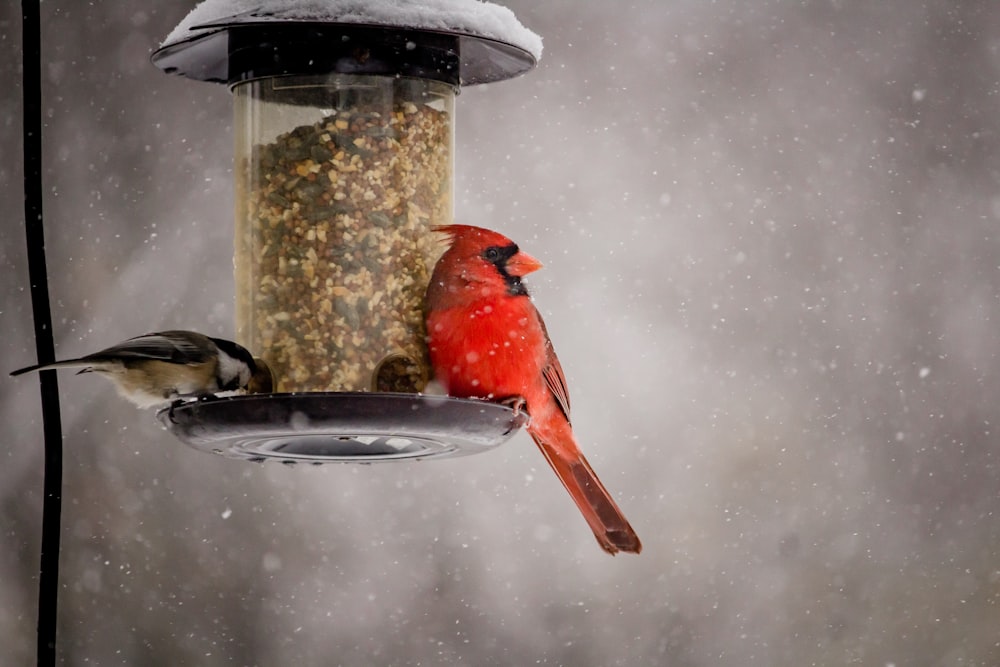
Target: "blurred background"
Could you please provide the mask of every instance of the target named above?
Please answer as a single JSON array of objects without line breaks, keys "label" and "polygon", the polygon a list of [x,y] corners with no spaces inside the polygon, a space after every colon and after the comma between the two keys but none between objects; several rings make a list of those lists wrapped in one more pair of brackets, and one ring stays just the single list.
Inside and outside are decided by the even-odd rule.
[{"label": "blurred background", "polygon": [[[998,455],[1000,352],[1000,4],[987,0],[746,2],[742,0],[611,3],[505,0],[524,24],[545,37],[545,52],[537,70],[513,81],[464,89],[457,101],[457,221],[500,229],[547,265],[529,281],[567,373],[581,445],[645,542],[641,556],[606,556],[526,434],[483,456],[437,462],[288,468],[221,459],[185,447],[98,379],[61,374],[65,462],[59,653],[65,665],[1000,665],[1000,467]],[[57,356],[76,356],[153,329],[188,328],[232,338],[232,100],[226,87],[165,76],[147,58],[194,2],[43,2],[46,227]],[[43,455],[37,380],[0,380],[0,411],[6,435],[0,448],[0,664],[33,663]],[[13,3],[1,5],[0,194],[8,210],[0,229],[0,371],[34,363],[21,202],[20,15]]]}]

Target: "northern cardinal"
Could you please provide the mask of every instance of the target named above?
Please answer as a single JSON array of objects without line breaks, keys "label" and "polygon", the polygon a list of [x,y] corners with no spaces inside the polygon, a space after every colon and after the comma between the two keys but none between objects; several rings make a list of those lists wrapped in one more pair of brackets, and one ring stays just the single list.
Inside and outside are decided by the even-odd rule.
[{"label": "northern cardinal", "polygon": [[428,286],[426,323],[430,361],[436,378],[451,396],[491,400],[524,410],[530,418],[527,430],[581,511],[601,547],[609,553],[642,551],[640,540],[581,452],[571,429],[569,397],[564,375],[541,317],[532,303],[521,277],[542,267],[540,262],[518,248],[510,239],[494,231],[466,225],[451,225],[433,228],[449,237],[451,244],[437,263]]},{"label": "northern cardinal", "polygon": [[273,389],[272,371],[263,360],[255,358],[243,347],[225,339],[213,338],[191,331],[174,330],[147,334],[129,339],[106,349],[79,358],[23,368],[10,373],[15,376],[30,372],[68,367],[83,368],[78,373],[96,372],[114,383],[123,397],[140,407],[151,407],[179,399],[200,397],[225,392],[269,393]]}]

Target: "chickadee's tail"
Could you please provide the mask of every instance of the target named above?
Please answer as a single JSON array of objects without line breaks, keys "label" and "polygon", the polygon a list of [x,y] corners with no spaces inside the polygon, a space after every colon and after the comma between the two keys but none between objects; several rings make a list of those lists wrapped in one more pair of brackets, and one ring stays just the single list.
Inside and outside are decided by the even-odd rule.
[{"label": "chickadee's tail", "polygon": [[59,361],[47,364],[34,365],[16,370],[10,373],[11,376],[17,376],[31,372],[61,368],[82,367],[78,374],[93,371],[93,362],[81,359],[74,359],[72,360]]}]

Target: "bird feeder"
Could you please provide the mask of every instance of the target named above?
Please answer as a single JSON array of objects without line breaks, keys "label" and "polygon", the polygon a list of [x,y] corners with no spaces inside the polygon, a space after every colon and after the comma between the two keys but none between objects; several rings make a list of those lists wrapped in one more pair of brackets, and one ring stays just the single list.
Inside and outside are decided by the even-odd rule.
[{"label": "bird feeder", "polygon": [[534,67],[541,41],[503,7],[474,0],[444,0],[429,8],[417,2],[386,3],[275,1],[235,15],[233,0],[208,0],[195,7],[152,56],[153,63],[168,73],[230,85],[235,101],[235,265],[237,340],[273,368],[277,393],[179,405],[161,415],[161,421],[187,444],[234,457],[291,461],[388,460],[469,453],[503,443],[525,418],[500,405],[423,394],[431,377],[425,342],[423,302],[428,279],[444,247],[432,228],[453,220],[454,128],[455,98],[461,86],[510,78]]}]

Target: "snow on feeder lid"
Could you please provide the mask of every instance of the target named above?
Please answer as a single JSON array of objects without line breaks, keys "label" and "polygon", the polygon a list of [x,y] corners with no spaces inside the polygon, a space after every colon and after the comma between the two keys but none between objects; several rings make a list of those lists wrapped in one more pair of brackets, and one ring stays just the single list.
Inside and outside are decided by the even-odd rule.
[{"label": "snow on feeder lid", "polygon": [[180,405],[160,413],[160,420],[179,438],[192,446],[241,459],[296,461],[374,461],[449,456],[480,451],[506,441],[526,419],[500,405],[421,394],[430,377],[423,322],[423,298],[433,265],[444,247],[430,228],[453,222],[454,98],[459,86],[509,78],[534,67],[542,42],[503,7],[477,0],[325,0],[205,0],[181,22],[151,59],[159,68],[191,78],[230,84],[235,97],[235,119],[237,339],[272,366],[279,393]]},{"label": "snow on feeder lid", "polygon": [[[152,62],[165,71],[195,79],[232,84],[258,76],[315,72],[358,72],[424,76],[444,66],[443,77],[453,84],[469,85],[507,79],[532,69],[543,51],[541,37],[524,27],[507,7],[478,0],[204,0],[183,19],[152,56]],[[357,49],[368,50],[367,55],[356,53]]]}]

